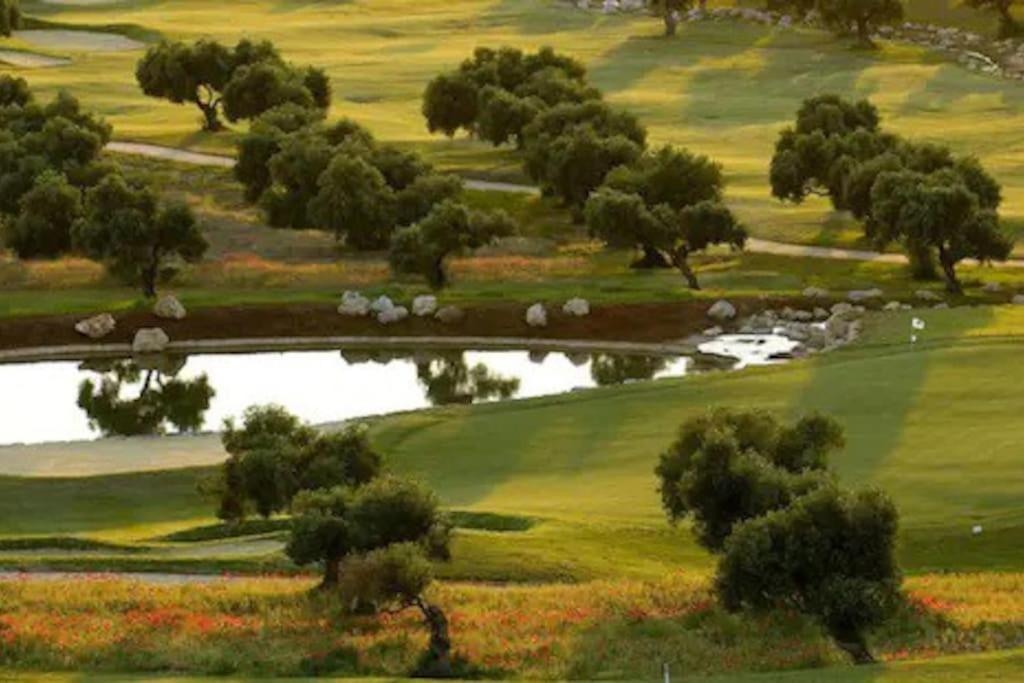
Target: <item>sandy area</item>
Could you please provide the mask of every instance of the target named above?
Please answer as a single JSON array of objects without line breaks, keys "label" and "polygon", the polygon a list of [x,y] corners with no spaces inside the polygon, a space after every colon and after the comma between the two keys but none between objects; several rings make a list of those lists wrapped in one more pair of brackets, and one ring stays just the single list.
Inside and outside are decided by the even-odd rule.
[{"label": "sandy area", "polygon": [[41,48],[55,50],[67,50],[87,52],[113,52],[137,50],[143,48],[144,44],[118,34],[84,31],[58,30],[28,30],[15,32],[14,36],[28,44]]}]

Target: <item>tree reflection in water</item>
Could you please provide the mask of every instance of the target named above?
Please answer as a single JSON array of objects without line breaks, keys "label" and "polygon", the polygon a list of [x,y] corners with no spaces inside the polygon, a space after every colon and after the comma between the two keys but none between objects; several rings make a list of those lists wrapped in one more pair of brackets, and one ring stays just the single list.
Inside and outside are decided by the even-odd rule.
[{"label": "tree reflection in water", "polygon": [[428,401],[433,405],[466,404],[489,399],[508,399],[520,389],[520,379],[505,377],[492,372],[482,363],[469,367],[462,352],[443,352],[416,359],[417,375],[420,382],[425,388]]},{"label": "tree reflection in water", "polygon": [[[156,358],[152,364],[141,365],[134,360],[114,360],[86,361],[79,367],[102,375],[98,382],[91,379],[83,380],[79,386],[78,405],[88,416],[90,427],[106,436],[126,436],[160,434],[165,433],[169,426],[180,432],[195,432],[203,426],[205,414],[215,393],[205,374],[192,379],[180,379],[176,377],[186,363],[185,357]],[[134,396],[122,397],[122,390],[131,390],[135,384],[140,386]]]},{"label": "tree reflection in water", "polygon": [[591,359],[591,377],[598,386],[604,386],[621,384],[633,381],[650,380],[659,372],[664,371],[669,364],[669,359],[665,357],[630,355],[594,354]]}]

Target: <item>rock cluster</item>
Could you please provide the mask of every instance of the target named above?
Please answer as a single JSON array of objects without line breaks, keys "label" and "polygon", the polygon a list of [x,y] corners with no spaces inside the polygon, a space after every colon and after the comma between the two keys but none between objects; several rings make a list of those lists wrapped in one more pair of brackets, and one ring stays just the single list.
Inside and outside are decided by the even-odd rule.
[{"label": "rock cluster", "polygon": [[398,305],[387,296],[381,296],[372,301],[360,293],[353,291],[346,291],[337,310],[342,315],[357,317],[373,316],[381,324],[388,325],[403,321],[411,315],[423,318],[432,317],[444,323],[449,324],[461,321],[464,317],[464,312],[456,306],[439,307],[438,297],[431,295],[421,295],[414,298],[411,305],[411,310],[405,306]]}]

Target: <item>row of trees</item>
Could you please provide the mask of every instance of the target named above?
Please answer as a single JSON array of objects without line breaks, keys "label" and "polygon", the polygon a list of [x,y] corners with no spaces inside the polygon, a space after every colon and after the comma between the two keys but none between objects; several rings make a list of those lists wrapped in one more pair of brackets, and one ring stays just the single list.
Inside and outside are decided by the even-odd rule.
[{"label": "row of trees", "polygon": [[63,91],[45,105],[37,102],[24,79],[0,74],[0,222],[4,243],[22,258],[54,257],[73,251],[105,262],[112,273],[140,287],[147,296],[154,296],[157,282],[173,274],[183,262],[197,261],[204,254],[207,246],[190,209],[186,205],[162,203],[154,189],[138,178],[125,178],[119,167],[100,158],[112,132],[109,124],[82,109],[77,99]]},{"label": "row of trees", "polygon": [[150,48],[137,64],[136,79],[144,94],[180,104],[189,102],[199,108],[203,116],[203,129],[212,132],[222,130],[221,111],[230,122],[254,118],[275,107],[288,103],[302,107],[327,111],[331,101],[330,81],[323,70],[309,66],[299,67],[289,64],[271,42],[243,39],[232,49],[215,41],[203,39],[192,44],[164,41]]},{"label": "row of trees", "polygon": [[769,413],[722,410],[684,423],[677,441],[662,455],[657,470],[663,505],[671,522],[691,518],[698,542],[719,558],[714,590],[725,609],[760,611],[787,608],[813,617],[857,664],[873,661],[865,633],[891,615],[901,601],[901,578],[894,554],[899,515],[890,499],[880,490],[848,491],[840,488],[828,469],[828,457],[845,445],[842,427],[830,418],[814,414],[789,425],[779,424]]},{"label": "row of trees", "polygon": [[214,484],[220,499],[218,516],[236,522],[253,510],[264,517],[283,512],[291,513],[292,530],[285,552],[298,565],[320,564],[324,570],[322,588],[338,591],[348,610],[370,611],[418,608],[430,631],[430,643],[415,673],[425,676],[446,677],[453,675],[447,617],[439,607],[423,597],[432,580],[431,560],[449,560],[451,528],[434,494],[420,484],[385,474],[381,455],[371,445],[362,426],[351,426],[338,432],[320,433],[277,406],[250,407],[240,427],[228,420],[221,439],[230,456]]},{"label": "row of trees", "polygon": [[1001,202],[1001,187],[974,157],[956,157],[947,146],[916,143],[882,130],[877,109],[868,101],[850,102],[834,95],[823,95],[806,100],[797,113],[795,123],[780,134],[771,163],[770,180],[774,197],[799,204],[811,195],[828,197],[837,210],[848,210],[864,223],[866,234],[880,249],[893,242],[902,243],[911,257],[917,277],[931,277],[936,259],[949,292],[962,292],[955,265],[968,257],[984,261],[1006,259],[1013,243],[1000,226],[998,208]]},{"label": "row of trees", "polygon": [[433,287],[442,287],[449,281],[443,262],[452,253],[481,246],[517,228],[505,212],[472,211],[459,199],[464,187],[459,177],[437,173],[420,155],[377,142],[365,128],[347,118],[327,125],[319,112],[290,103],[273,109],[260,116],[239,143],[235,176],[244,184],[247,200],[261,205],[271,226],[286,228],[315,228],[329,231],[351,248],[359,250],[391,249],[391,261],[396,271],[422,274]]},{"label": "row of trees", "polygon": [[613,108],[601,99],[601,92],[588,84],[583,65],[546,47],[531,55],[508,47],[495,50],[481,47],[455,70],[435,77],[424,90],[423,111],[429,130],[454,135],[459,129],[496,144],[514,144],[521,150],[525,173],[538,184],[545,195],[559,198],[578,218],[586,220],[591,233],[615,247],[639,248],[643,255],[634,265],[640,267],[677,266],[693,289],[700,286],[687,258],[717,243],[741,249],[747,234],[721,200],[725,181],[720,166],[707,158],[676,147],[647,150],[647,132],[633,114]]}]

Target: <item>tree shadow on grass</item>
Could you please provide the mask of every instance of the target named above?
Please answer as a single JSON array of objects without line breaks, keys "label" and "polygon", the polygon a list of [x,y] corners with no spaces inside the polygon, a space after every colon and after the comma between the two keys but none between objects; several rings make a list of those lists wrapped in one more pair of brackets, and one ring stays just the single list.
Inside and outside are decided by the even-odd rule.
[{"label": "tree shadow on grass", "polygon": [[473,22],[478,27],[499,27],[509,29],[524,36],[537,36],[572,31],[590,31],[603,19],[601,14],[591,11],[577,10],[566,3],[555,0],[499,0]]}]

